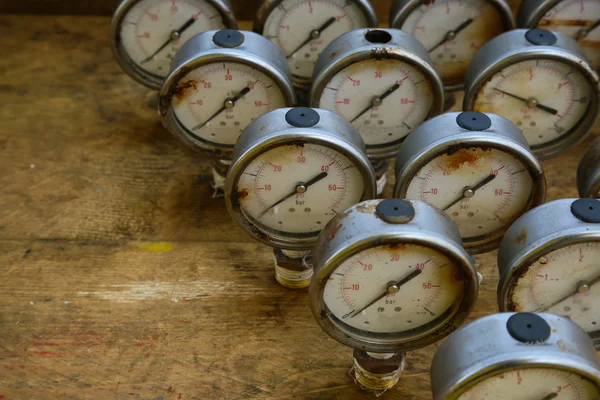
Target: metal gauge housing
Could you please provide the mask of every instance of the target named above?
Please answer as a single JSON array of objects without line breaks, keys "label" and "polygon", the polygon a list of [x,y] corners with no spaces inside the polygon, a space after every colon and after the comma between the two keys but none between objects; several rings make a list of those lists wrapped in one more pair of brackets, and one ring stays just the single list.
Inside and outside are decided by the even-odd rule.
[{"label": "metal gauge housing", "polygon": [[226,181],[225,196],[228,209],[234,219],[250,236],[270,246],[290,250],[308,250],[312,248],[320,232],[331,218],[357,202],[374,197],[376,189],[374,171],[367,157],[361,137],[347,121],[330,111],[300,107],[291,109],[280,109],[269,112],[252,122],[240,137],[233,154],[233,160]]},{"label": "metal gauge housing", "polygon": [[532,210],[516,221],[507,232],[501,244],[498,255],[498,265],[500,276],[498,291],[498,303],[501,311],[519,311],[548,312],[566,317],[579,325],[590,335],[599,350],[600,347],[600,199],[563,199],[550,202]]},{"label": "metal gauge housing", "polygon": [[171,71],[160,92],[159,110],[165,127],[188,146],[208,156],[220,159],[230,159],[233,148],[239,136],[249,123],[268,111],[295,104],[295,95],[286,61],[279,49],[263,37],[252,32],[232,30],[207,31],[194,37],[184,44],[173,61]]},{"label": "metal gauge housing", "polygon": [[170,65],[178,50],[188,39],[199,33],[210,30],[227,28],[236,29],[237,25],[229,0],[121,0],[112,18],[110,29],[111,47],[114,55],[123,70],[138,82],[152,89],[160,89],[170,70]]},{"label": "metal gauge housing", "polygon": [[361,135],[367,147],[367,153],[372,160],[393,157],[406,135],[422,122],[443,111],[444,96],[443,85],[439,76],[430,64],[429,56],[425,48],[411,35],[396,29],[359,29],[347,33],[334,40],[321,54],[316,64],[310,102],[312,106],[327,109],[335,112],[351,122]]},{"label": "metal gauge housing", "polygon": [[577,169],[577,184],[580,197],[587,197],[600,198],[600,138],[597,138],[582,158]]},{"label": "metal gauge housing", "polygon": [[294,84],[300,88],[309,87],[317,59],[322,51],[336,38],[344,33],[355,29],[371,27],[377,27],[378,21],[374,10],[368,0],[264,0],[259,9],[254,22],[254,31],[265,36],[283,50],[294,78]]},{"label": "metal gauge housing", "polygon": [[333,219],[322,232],[313,252],[313,259],[315,270],[310,287],[310,303],[313,314],[321,328],[329,335],[341,343],[357,349],[371,352],[394,353],[420,348],[442,339],[452,332],[466,319],[476,300],[478,292],[478,281],[473,260],[462,247],[459,233],[454,224],[445,214],[425,202],[389,199],[367,201],[353,206]]},{"label": "metal gauge housing", "polygon": [[518,217],[545,200],[546,184],[542,166],[529,149],[521,131],[512,123],[499,115],[473,112],[443,114],[426,122],[413,131],[405,141],[396,157],[396,183],[393,197],[423,200],[445,211],[458,226],[465,247],[472,255],[497,248],[504,233]]},{"label": "metal gauge housing", "polygon": [[526,30],[518,29],[503,34],[491,40],[475,55],[466,75],[464,109],[497,113],[509,119],[523,131],[531,148],[538,157],[545,158],[554,156],[580,142],[590,131],[597,121],[599,112],[599,77],[575,41],[563,34],[538,29]]},{"label": "metal gauge housing", "polygon": [[439,72],[447,90],[457,90],[462,89],[464,76],[474,54],[488,41],[503,32],[514,29],[515,23],[510,6],[503,0],[438,0],[433,2],[421,0],[393,0],[390,16],[390,27],[400,29],[414,35],[429,51],[434,68]]},{"label": "metal gauge housing", "polygon": [[528,0],[521,2],[517,18],[519,28],[541,28],[560,32],[576,40],[590,61],[596,68],[600,67],[600,23],[600,0]]},{"label": "metal gauge housing", "polygon": [[463,327],[448,337],[440,346],[434,356],[430,372],[433,400],[501,400],[510,399],[569,400],[591,400],[600,398],[600,367],[593,344],[583,330],[566,318],[546,313],[502,313],[481,318]]}]

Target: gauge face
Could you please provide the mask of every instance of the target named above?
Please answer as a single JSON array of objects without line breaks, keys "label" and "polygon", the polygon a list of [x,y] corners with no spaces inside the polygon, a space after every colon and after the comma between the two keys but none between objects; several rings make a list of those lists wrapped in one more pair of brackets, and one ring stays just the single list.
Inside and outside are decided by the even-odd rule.
[{"label": "gauge face", "polygon": [[120,36],[124,50],[135,65],[146,72],[161,78],[166,78],[170,70],[171,61],[179,49],[188,39],[201,32],[225,28],[222,16],[214,7],[201,0],[140,0],[126,14],[122,22],[120,30]]},{"label": "gauge face", "polygon": [[522,61],[509,66],[492,76],[475,96],[473,107],[475,111],[496,113],[509,119],[522,130],[533,150],[565,138],[575,130],[585,116],[590,106],[590,84],[578,69],[557,60],[540,59]]},{"label": "gauge face", "polygon": [[432,249],[423,246],[407,244],[403,245],[374,247],[359,253],[344,261],[331,275],[324,288],[324,303],[331,313],[340,321],[352,327],[363,331],[389,334],[438,327],[450,319],[461,300],[464,289],[464,283],[456,279],[459,274],[457,268],[447,257]]},{"label": "gauge face", "polygon": [[414,35],[429,51],[433,65],[440,75],[445,84],[459,84],[463,82],[465,73],[473,56],[483,44],[501,33],[505,30],[502,16],[497,8],[488,0],[441,0],[429,5],[422,5],[416,8],[406,20],[401,29]]},{"label": "gauge face", "polygon": [[600,31],[598,22],[600,19],[600,1],[596,0],[563,0],[551,9],[546,14],[538,23],[538,27],[549,30],[557,31],[567,35],[576,40],[592,63],[597,69],[600,65]]},{"label": "gauge face", "polygon": [[421,199],[445,211],[455,222],[466,245],[471,241],[479,241],[486,237],[492,237],[503,232],[521,215],[529,209],[533,191],[533,180],[529,171],[516,157],[497,149],[464,148],[450,155],[445,154],[433,159],[420,169],[414,178],[410,181],[406,195],[406,199]]},{"label": "gauge face", "polygon": [[588,242],[567,246],[551,252],[540,258],[528,268],[526,272],[518,279],[510,295],[509,302],[516,311],[547,312],[567,317],[576,323],[593,336],[600,336],[600,242]]},{"label": "gauge face", "polygon": [[557,400],[596,400],[600,394],[597,387],[579,375],[567,371],[545,368],[525,368],[500,374],[487,379],[461,395],[458,400],[491,400],[495,399],[502,400],[508,399]]},{"label": "gauge face", "polygon": [[325,47],[342,34],[355,29],[367,27],[368,23],[362,11],[356,3],[350,0],[283,0],[278,6],[274,8],[266,20],[263,34],[274,43],[283,50],[295,79],[304,80],[310,80],[318,57]]},{"label": "gauge face", "polygon": [[351,122],[361,135],[367,146],[378,146],[400,141],[429,116],[433,101],[433,93],[431,84],[420,71],[413,66],[398,60],[365,60],[349,66],[338,73],[327,83],[319,102],[319,107],[334,111]]},{"label": "gauge face", "polygon": [[177,85],[173,99],[173,106],[176,117],[186,130],[198,139],[224,146],[233,147],[241,133],[250,122],[267,112],[279,108],[285,107],[285,101],[279,86],[269,77],[259,70],[245,64],[230,62],[220,62],[201,66],[193,70],[180,79]]},{"label": "gauge face", "polygon": [[279,234],[302,234],[313,235],[322,230],[330,219],[340,212],[357,203],[363,198],[364,182],[360,172],[349,158],[336,150],[317,144],[294,145],[280,146],[267,151],[252,161],[246,168],[240,177],[237,187],[237,195],[243,215],[262,229]]}]

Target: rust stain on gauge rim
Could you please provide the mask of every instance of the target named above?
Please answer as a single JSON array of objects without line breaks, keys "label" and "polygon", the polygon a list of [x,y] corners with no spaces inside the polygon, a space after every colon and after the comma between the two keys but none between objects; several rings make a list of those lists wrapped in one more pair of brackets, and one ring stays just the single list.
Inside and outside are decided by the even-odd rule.
[{"label": "rust stain on gauge rim", "polygon": [[189,80],[182,82],[180,81],[174,91],[174,96],[178,101],[182,101],[189,95],[191,91],[198,89],[198,81],[191,79],[193,80]]},{"label": "rust stain on gauge rim", "polygon": [[331,228],[328,227],[326,232],[326,236],[327,240],[333,240],[336,236],[339,231],[342,227],[343,225],[340,220],[341,219],[336,217],[331,223]]},{"label": "rust stain on gauge rim", "polygon": [[526,307],[522,304],[516,299],[516,291],[520,285],[519,280],[529,269],[529,266],[523,270],[525,271],[520,271],[518,275],[513,278],[513,282],[514,282],[513,286],[508,289],[507,294],[506,308],[505,312],[520,312],[526,310]]},{"label": "rust stain on gauge rim", "polygon": [[387,251],[392,255],[398,255],[398,253],[408,250],[407,247],[408,245],[404,243],[396,243],[392,244],[388,244],[383,246],[383,249]]},{"label": "rust stain on gauge rim", "polygon": [[243,200],[249,196],[249,192],[248,189],[244,188],[240,189],[238,189],[237,193],[236,191],[237,198],[239,201]]},{"label": "rust stain on gauge rim", "polygon": [[538,23],[538,27],[541,28],[553,30],[556,30],[556,28],[565,26],[574,27],[572,26],[579,27],[587,27],[591,25],[588,21],[584,20],[568,19],[543,19]]},{"label": "rust stain on gauge rim", "polygon": [[379,203],[377,202],[370,202],[368,203],[362,203],[357,205],[356,207],[356,211],[360,213],[373,214],[375,214],[375,211]]},{"label": "rust stain on gauge rim", "polygon": [[517,245],[521,245],[525,243],[526,242],[528,237],[528,233],[526,228],[523,228],[518,234],[516,238],[515,237],[515,242]]},{"label": "rust stain on gauge rim", "polygon": [[491,149],[473,148],[464,148],[450,154],[449,152],[444,158],[444,164],[447,170],[452,171],[458,170],[460,168],[464,165],[474,166],[481,160],[487,158],[491,155]]}]

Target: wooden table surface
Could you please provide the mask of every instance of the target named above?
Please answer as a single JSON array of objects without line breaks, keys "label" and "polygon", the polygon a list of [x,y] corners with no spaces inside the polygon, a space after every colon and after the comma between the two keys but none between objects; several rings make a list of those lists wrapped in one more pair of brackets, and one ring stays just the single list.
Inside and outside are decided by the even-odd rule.
[{"label": "wooden table surface", "polygon": [[[188,151],[161,127],[156,111],[147,105],[154,95],[126,76],[117,66],[108,47],[108,17],[0,16],[0,261],[0,399],[353,399],[374,398],[356,387],[348,376],[350,351],[321,332],[310,313],[306,291],[290,291],[278,285],[273,277],[272,250],[251,240],[229,218],[222,199],[213,199],[209,163]],[[398,386],[381,399],[431,399],[428,370],[436,345],[410,354],[406,370]],[[575,169],[590,140],[544,165],[548,175],[549,199],[576,196]],[[476,257],[478,267],[485,277],[473,319],[495,312],[496,252]]]}]

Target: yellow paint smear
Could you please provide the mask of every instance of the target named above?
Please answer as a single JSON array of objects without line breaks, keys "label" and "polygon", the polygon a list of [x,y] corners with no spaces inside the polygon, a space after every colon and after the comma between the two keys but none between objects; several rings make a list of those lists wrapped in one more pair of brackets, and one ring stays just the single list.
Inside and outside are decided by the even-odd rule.
[{"label": "yellow paint smear", "polygon": [[138,246],[139,249],[154,253],[166,252],[170,252],[171,251],[173,247],[172,243],[168,243],[164,242],[166,243],[157,243],[143,244]]}]

